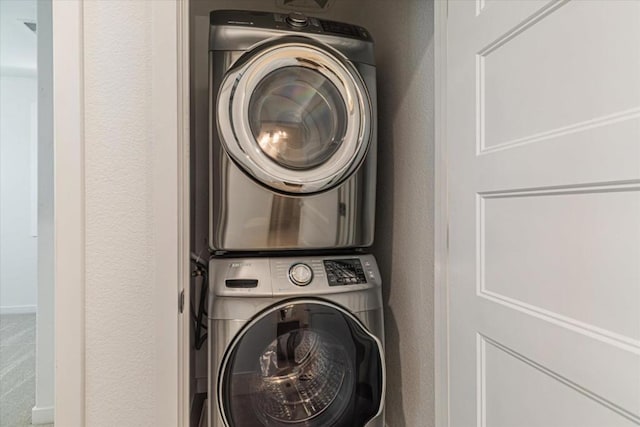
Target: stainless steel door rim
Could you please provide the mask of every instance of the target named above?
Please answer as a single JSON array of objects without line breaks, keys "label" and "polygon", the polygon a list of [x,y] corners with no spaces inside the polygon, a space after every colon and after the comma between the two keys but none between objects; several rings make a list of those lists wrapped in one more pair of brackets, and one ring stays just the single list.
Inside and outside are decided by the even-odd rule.
[{"label": "stainless steel door rim", "polygon": [[[217,109],[218,127],[225,150],[244,171],[264,185],[278,191],[295,194],[317,193],[331,188],[348,178],[361,164],[367,153],[371,135],[372,119],[371,103],[364,82],[351,62],[338,51],[308,38],[291,36],[272,39],[249,51],[226,75],[219,92]],[[272,73],[288,67],[301,67],[318,73],[335,87],[343,100],[346,114],[343,136],[331,156],[308,168],[295,168],[278,162],[261,148],[252,131],[249,107],[256,88]]]}]

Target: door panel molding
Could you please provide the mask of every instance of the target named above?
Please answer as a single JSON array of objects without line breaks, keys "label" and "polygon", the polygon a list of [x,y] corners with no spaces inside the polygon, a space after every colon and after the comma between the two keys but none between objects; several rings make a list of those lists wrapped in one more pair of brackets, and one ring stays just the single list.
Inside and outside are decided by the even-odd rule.
[{"label": "door panel molding", "polygon": [[529,358],[510,347],[478,332],[477,339],[476,355],[478,370],[478,395],[477,399],[478,415],[478,427],[487,427],[486,417],[487,387],[487,348],[492,347],[525,364],[545,375],[581,394],[588,398],[634,423],[640,424],[640,417],[632,412],[599,395],[545,366]]},{"label": "door panel molding", "polygon": [[477,275],[476,292],[478,296],[519,311],[532,315],[590,337],[598,339],[627,351],[640,355],[640,340],[604,327],[600,327],[593,323],[543,307],[538,304],[530,303],[516,297],[507,295],[496,290],[489,289],[486,280],[486,259],[487,255],[486,228],[486,202],[490,200],[524,198],[550,196],[585,195],[612,193],[640,192],[640,180],[631,180],[614,183],[596,183],[573,186],[568,185],[542,188],[484,192],[477,194],[476,211],[477,228],[476,232],[477,248]]},{"label": "door panel molding", "polygon": [[587,131],[598,127],[602,127],[636,119],[640,119],[640,108],[634,108],[627,110],[618,112],[561,127],[500,143],[493,144],[487,148],[483,131],[479,132],[477,147],[477,155],[493,153],[499,151],[532,143],[540,142],[556,138]]}]

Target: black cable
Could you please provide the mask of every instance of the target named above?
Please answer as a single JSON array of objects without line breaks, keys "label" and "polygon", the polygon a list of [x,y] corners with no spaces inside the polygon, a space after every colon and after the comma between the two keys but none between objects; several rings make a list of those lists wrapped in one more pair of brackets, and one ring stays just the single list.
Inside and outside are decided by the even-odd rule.
[{"label": "black cable", "polygon": [[192,262],[196,267],[192,274],[193,278],[202,277],[202,283],[197,312],[192,302],[190,302],[191,314],[195,329],[194,345],[196,350],[200,350],[207,338],[206,313],[207,315],[206,304],[209,286],[208,281],[208,273],[207,266],[202,258],[192,252],[190,257]]},{"label": "black cable", "polygon": [[[196,309],[192,302],[190,305],[191,309],[191,319],[193,323],[193,327],[195,328],[197,324],[197,321],[198,317],[196,314]],[[206,330],[207,329],[209,328],[207,326],[204,322],[201,327]],[[204,314],[207,315],[206,309]]]},{"label": "black cable", "polygon": [[205,306],[208,293],[208,276],[205,270],[201,276],[203,281],[202,284],[202,288],[200,296],[200,301],[197,318],[195,334],[195,346],[196,350],[200,350],[207,338],[207,333],[202,331],[203,323],[203,317],[205,310]]}]

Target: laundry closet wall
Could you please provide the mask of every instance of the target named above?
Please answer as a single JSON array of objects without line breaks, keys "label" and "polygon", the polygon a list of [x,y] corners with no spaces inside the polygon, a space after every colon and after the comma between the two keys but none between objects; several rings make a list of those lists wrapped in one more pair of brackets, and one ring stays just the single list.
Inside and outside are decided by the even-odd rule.
[{"label": "laundry closet wall", "polygon": [[383,294],[386,306],[385,314],[386,349],[388,382],[387,387],[386,419],[388,427],[419,426],[429,427],[434,425],[434,251],[434,43],[433,1],[423,0],[406,0],[402,1],[375,1],[359,2],[361,6],[366,3],[366,12],[355,13],[351,20],[369,28],[376,42],[378,63],[378,89],[379,145],[376,237],[373,250],[383,275]]},{"label": "laundry closet wall", "polygon": [[[178,145],[177,54],[177,4],[170,1],[131,0],[127,1],[82,1],[83,126],[84,164],[84,215],[78,227],[84,227],[84,314],[84,337],[79,338],[84,350],[78,368],[82,373],[80,389],[86,395],[73,397],[84,403],[72,421],[66,421],[70,411],[58,411],[60,402],[56,401],[56,425],[68,427],[175,427],[178,423],[178,259],[178,166],[180,149]],[[64,377],[55,379],[59,385],[66,385]],[[65,140],[58,140],[56,144],[70,144]],[[64,348],[56,354],[67,356]]]},{"label": "laundry closet wall", "polygon": [[145,1],[123,2],[99,2],[84,2],[85,144],[86,238],[86,330],[85,345],[86,383],[85,422],[87,426],[152,426],[154,417],[154,385],[153,282],[152,171],[153,146],[150,132],[151,78],[151,30],[147,22],[152,10]]},{"label": "laundry closet wall", "polygon": [[[378,94],[378,176],[376,237],[373,249],[382,271],[385,306],[387,369],[388,378],[386,408],[388,427],[419,426],[429,427],[434,425],[434,327],[433,305],[434,259],[433,253],[434,175],[434,112],[433,0],[335,0],[330,10],[316,16],[362,25],[370,31],[376,43]],[[242,9],[276,11],[276,0],[192,0],[192,28],[197,24],[199,28],[192,59],[200,71],[206,66],[206,28],[208,12],[214,9]],[[206,121],[206,82],[198,79],[191,105],[199,123]],[[201,206],[195,218],[201,225],[207,222],[206,206]],[[200,140],[207,137],[207,128],[197,124],[192,131],[200,134]],[[202,185],[206,182],[206,174],[194,178]],[[207,155],[197,155],[195,161],[206,162]],[[201,357],[194,365],[202,370],[203,363]],[[202,379],[202,371],[196,374]]]},{"label": "laundry closet wall", "polygon": [[434,231],[434,43],[433,2],[426,0],[374,1],[353,1],[352,15],[345,15],[344,19],[368,27],[376,43],[378,79],[378,177],[376,233],[373,251],[378,261],[383,277],[383,294],[385,302],[385,320],[387,371],[386,422],[389,427],[434,426],[434,255],[433,251]]}]

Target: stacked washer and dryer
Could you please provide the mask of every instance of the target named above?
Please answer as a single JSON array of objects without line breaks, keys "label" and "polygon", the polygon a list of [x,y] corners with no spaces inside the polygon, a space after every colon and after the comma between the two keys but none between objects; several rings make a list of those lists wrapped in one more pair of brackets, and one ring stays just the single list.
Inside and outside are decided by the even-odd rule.
[{"label": "stacked washer and dryer", "polygon": [[210,191],[210,244],[213,255],[209,264],[210,295],[208,305],[209,369],[208,424],[212,427],[326,427],[383,426],[385,379],[382,299],[380,274],[373,256],[366,252],[373,242],[376,168],[376,90],[373,40],[364,27],[291,14],[239,11],[213,11],[210,16],[209,67],[211,184]]}]

